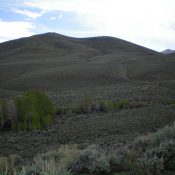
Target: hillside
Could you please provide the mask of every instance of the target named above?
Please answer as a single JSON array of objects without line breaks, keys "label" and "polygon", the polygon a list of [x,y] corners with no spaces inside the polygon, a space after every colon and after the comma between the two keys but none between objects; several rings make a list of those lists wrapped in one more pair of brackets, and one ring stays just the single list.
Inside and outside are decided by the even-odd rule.
[{"label": "hillside", "polygon": [[[91,144],[112,145],[127,143],[132,142],[137,136],[151,132],[171,123],[175,120],[175,110],[174,106],[175,92],[175,54],[165,55],[157,52],[117,38],[109,37],[77,38],[69,37],[54,33],[48,33],[6,42],[0,44],[0,99],[5,97],[10,99],[26,90],[37,89],[46,91],[53,101],[57,109],[67,110],[67,112],[62,114],[58,113],[55,116],[55,123],[47,130],[16,132],[1,132],[0,137],[0,155],[19,154],[25,157],[30,157],[40,152],[55,149],[61,144],[77,144],[83,146]],[[88,98],[97,101],[103,101],[118,102],[124,99],[128,101],[131,107],[110,111],[83,113],[79,114],[72,112],[72,107],[77,107],[83,100]]]},{"label": "hillside", "polygon": [[134,44],[126,41],[111,37],[78,38],[73,38],[54,33],[48,33],[44,34],[38,35],[6,42],[0,44],[0,88],[8,90],[24,90],[34,88],[46,90],[59,90],[74,89],[88,87],[95,87],[103,85],[107,85],[117,83],[123,81],[133,81],[137,80],[142,81],[157,81],[170,80],[174,79],[175,74],[174,67],[175,58],[167,59],[159,53],[154,51]]}]

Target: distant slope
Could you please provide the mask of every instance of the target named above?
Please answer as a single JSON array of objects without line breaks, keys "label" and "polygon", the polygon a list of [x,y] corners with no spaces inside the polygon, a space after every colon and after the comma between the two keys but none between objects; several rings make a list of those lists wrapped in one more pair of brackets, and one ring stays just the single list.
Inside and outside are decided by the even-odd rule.
[{"label": "distant slope", "polygon": [[166,55],[171,54],[175,54],[175,50],[167,49],[161,52],[161,53]]},{"label": "distant slope", "polygon": [[[134,52],[138,54],[145,55],[153,55],[158,54],[154,51],[135,44],[133,43],[128,42],[123,40],[112,37],[104,36],[101,37],[96,37],[88,38],[76,39],[77,42],[89,47],[91,47],[100,51],[104,54],[122,52]],[[76,40],[74,39],[73,39],[74,41]]]},{"label": "distant slope", "polygon": [[167,59],[165,56],[157,52],[137,45],[123,40],[111,37],[76,38],[69,37],[54,33],[47,33],[45,34],[37,35],[25,38],[10,41],[0,44],[0,88],[16,90],[22,90],[34,88],[38,88],[46,90],[52,90],[80,88],[84,88],[118,83],[121,81],[151,81],[174,80],[175,75],[175,71],[174,67],[175,63],[175,58],[173,57]]}]

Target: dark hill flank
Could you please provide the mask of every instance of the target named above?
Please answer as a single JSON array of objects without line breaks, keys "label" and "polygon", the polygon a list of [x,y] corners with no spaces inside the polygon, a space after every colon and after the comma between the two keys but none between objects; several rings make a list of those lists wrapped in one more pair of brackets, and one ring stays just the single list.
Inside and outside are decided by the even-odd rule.
[{"label": "dark hill flank", "polygon": [[38,35],[6,42],[0,44],[0,87],[4,89],[13,90],[24,90],[33,88],[37,88],[47,90],[57,90],[76,89],[80,87],[95,87],[103,85],[107,85],[120,82],[120,81],[147,80],[153,80],[160,81],[174,78],[175,74],[173,62],[175,62],[175,58],[167,59],[159,53],[123,40],[111,37],[78,38],[74,38],[68,37],[54,33],[48,33],[44,34]]}]

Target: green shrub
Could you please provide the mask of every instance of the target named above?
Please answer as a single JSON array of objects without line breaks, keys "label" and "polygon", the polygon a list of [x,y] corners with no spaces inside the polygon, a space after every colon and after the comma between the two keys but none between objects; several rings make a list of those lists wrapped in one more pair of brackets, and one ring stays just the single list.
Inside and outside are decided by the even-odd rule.
[{"label": "green shrub", "polygon": [[157,156],[159,159],[162,158],[164,162],[165,169],[170,170],[175,170],[175,140],[165,140],[164,142],[160,143],[160,145],[153,148],[148,151],[148,150],[144,153],[147,154],[147,152],[151,153],[153,155]]},{"label": "green shrub", "polygon": [[91,98],[87,97],[86,97],[75,106],[72,109],[73,112],[76,113],[84,113],[101,112],[106,112],[113,111],[115,108],[115,103],[110,100],[100,99],[102,100],[92,100]]},{"label": "green shrub", "polygon": [[115,148],[117,149],[113,149],[108,152],[107,155],[110,166],[110,171],[115,172],[120,172],[125,170],[125,154],[124,150],[121,150],[121,148]]},{"label": "green shrub", "polygon": [[79,152],[76,156],[74,160],[72,162],[70,167],[73,172],[78,173],[86,173],[84,172],[91,173],[108,173],[110,170],[109,163],[106,156],[104,152],[100,152],[99,148],[93,145],[84,150],[80,151]]},{"label": "green shrub", "polygon": [[[139,157],[139,164],[142,168],[142,165],[150,171],[154,172],[152,169],[156,169],[155,170],[155,174],[159,174],[160,170],[164,168],[163,167],[167,170],[175,170],[175,124],[171,125],[173,126],[167,126],[162,129],[160,129],[156,132],[148,135],[137,138],[133,145],[134,149],[138,151],[137,152]],[[161,169],[157,168],[160,167]]]},{"label": "green shrub", "polygon": [[175,140],[175,124],[174,124],[170,126],[165,126],[163,129],[159,129],[157,132],[153,133],[149,133],[148,135],[139,137],[137,138],[136,139],[133,144],[134,148],[141,151],[145,151],[148,148],[158,146],[163,142],[167,140]]},{"label": "green shrub", "polygon": [[74,108],[75,112],[78,113],[91,113],[92,111],[91,110],[91,106],[93,102],[91,98],[90,97],[86,97],[80,101]]},{"label": "green shrub", "polygon": [[[131,108],[140,107],[142,106],[138,103],[133,104],[131,105],[128,100],[123,100],[116,102],[113,101],[109,99],[103,99],[93,100],[93,99],[89,97],[86,97],[84,98],[75,104],[72,105],[68,107],[58,107],[56,110],[56,114],[58,115],[65,114],[69,114],[73,113],[78,114],[89,114],[95,112],[110,112],[112,111],[121,109],[126,108]],[[142,105],[143,107],[143,104]]]},{"label": "green shrub", "polygon": [[127,108],[129,105],[129,101],[125,99],[123,100],[121,100],[115,103],[115,107],[116,109],[120,109]]},{"label": "green shrub", "polygon": [[98,101],[99,107],[99,112],[109,112],[114,110],[115,108],[115,103],[110,100],[106,100],[102,99],[104,100],[100,100]]},{"label": "green shrub", "polygon": [[152,151],[148,151],[140,157],[137,161],[137,167],[136,172],[140,175],[161,175],[161,174],[164,169],[164,162],[163,157],[160,157],[160,158],[157,156],[152,154]]},{"label": "green shrub", "polygon": [[17,118],[16,122],[13,127],[14,128],[23,129],[21,130],[30,129],[40,129],[50,127],[53,121],[54,107],[47,95],[42,92],[36,91],[30,91],[25,93],[21,96],[17,97],[14,98],[15,105],[17,110]]},{"label": "green shrub", "polygon": [[66,146],[62,146],[56,151],[54,151],[43,154],[41,154],[35,157],[33,162],[32,165],[25,167],[24,171],[26,175],[29,174],[39,174],[44,175],[42,174],[51,175],[71,175],[71,173],[68,169],[72,160],[74,159],[77,149],[76,145],[64,145]]}]

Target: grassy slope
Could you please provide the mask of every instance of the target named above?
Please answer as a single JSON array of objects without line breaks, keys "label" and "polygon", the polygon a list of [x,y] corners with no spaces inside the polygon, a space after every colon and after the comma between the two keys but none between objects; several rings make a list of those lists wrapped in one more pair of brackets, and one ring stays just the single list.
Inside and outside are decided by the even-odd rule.
[{"label": "grassy slope", "polygon": [[168,59],[154,51],[116,38],[108,37],[100,37],[81,39],[72,38],[52,33],[39,35],[12,41],[0,44],[0,74],[2,75],[0,78],[0,87],[5,89],[22,90],[36,88],[48,90],[65,89],[70,89],[82,87],[99,86],[106,84],[110,84],[126,80],[154,80],[161,81],[167,79],[173,79],[175,75],[173,64],[175,63],[175,57]]}]

